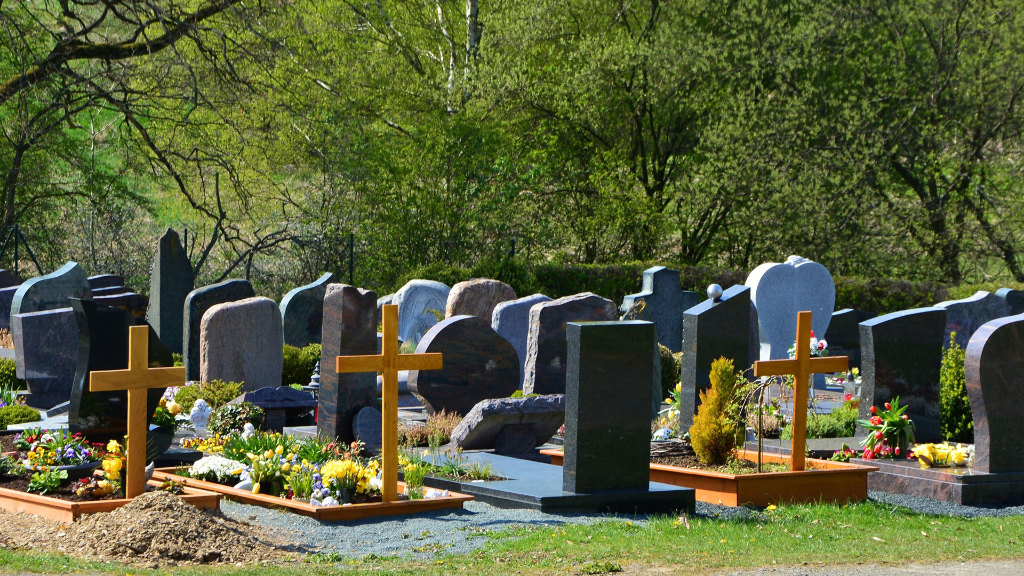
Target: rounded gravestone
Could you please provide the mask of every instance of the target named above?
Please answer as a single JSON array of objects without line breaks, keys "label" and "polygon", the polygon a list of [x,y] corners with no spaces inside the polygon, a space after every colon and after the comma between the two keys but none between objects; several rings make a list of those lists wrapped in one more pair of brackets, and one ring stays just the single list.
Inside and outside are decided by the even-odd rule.
[{"label": "rounded gravestone", "polygon": [[416,353],[440,352],[443,356],[443,368],[439,370],[409,371],[409,388],[424,404],[431,413],[444,410],[465,416],[480,400],[509,397],[519,386],[519,364],[518,357],[512,345],[494,331],[487,320],[473,316],[457,316],[442,321],[427,332],[416,348]]},{"label": "rounded gravestone", "polygon": [[438,323],[438,315],[443,314],[445,309],[450,288],[446,285],[438,281],[416,279],[408,282],[394,294],[391,303],[398,306],[399,338],[404,342],[418,342],[431,327]]},{"label": "rounded gravestone", "polygon": [[826,332],[835,305],[835,286],[830,272],[822,264],[797,256],[791,256],[783,263],[764,263],[754,269],[743,283],[751,288],[751,299],[757,311],[761,346],[760,360],[788,358],[788,350],[795,342],[797,311],[812,311],[812,330],[822,338]]},{"label": "rounded gravestone", "polygon": [[280,387],[283,364],[282,350],[283,346],[281,318],[277,304],[273,300],[263,297],[254,297],[241,300],[214,305],[203,315],[200,332],[200,380],[207,382],[217,379],[229,382],[243,382],[242,391],[254,391],[264,387]]},{"label": "rounded gravestone", "polygon": [[444,317],[448,318],[460,315],[471,315],[490,320],[494,309],[499,303],[516,299],[516,293],[511,286],[503,282],[491,279],[477,278],[455,284],[448,295]]},{"label": "rounded gravestone", "polygon": [[324,300],[328,284],[336,281],[334,275],[329,272],[324,274],[312,283],[298,287],[288,292],[283,298],[280,305],[283,327],[284,343],[296,347],[304,347],[311,343],[320,343],[322,336],[323,312]]}]

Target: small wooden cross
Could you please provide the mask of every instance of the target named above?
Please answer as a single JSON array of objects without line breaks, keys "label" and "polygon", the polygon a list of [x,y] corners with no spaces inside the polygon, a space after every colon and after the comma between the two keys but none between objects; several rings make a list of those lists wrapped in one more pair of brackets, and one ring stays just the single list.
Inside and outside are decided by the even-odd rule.
[{"label": "small wooden cross", "polygon": [[848,357],[844,356],[828,357],[811,357],[809,348],[812,314],[809,310],[798,312],[796,335],[795,358],[783,360],[756,361],[754,365],[754,377],[791,375],[795,377],[791,450],[791,471],[803,471],[805,467],[806,424],[809,382],[810,376],[815,373],[833,373],[848,370]]},{"label": "small wooden cross", "polygon": [[397,483],[398,461],[397,455],[398,399],[398,370],[436,370],[442,368],[442,353],[412,354],[398,354],[398,305],[383,305],[382,310],[383,319],[382,334],[382,355],[337,356],[337,373],[379,372],[383,374],[382,407],[382,444],[381,448],[382,484],[382,501],[387,502],[397,501]]},{"label": "small wooden cross", "polygon": [[127,370],[91,371],[89,390],[93,392],[102,392],[126,390],[128,399],[125,491],[126,498],[133,498],[144,492],[146,480],[145,475],[148,420],[148,389],[181,386],[185,384],[185,367],[149,368],[148,351],[148,325],[130,327],[129,338],[129,362]]}]

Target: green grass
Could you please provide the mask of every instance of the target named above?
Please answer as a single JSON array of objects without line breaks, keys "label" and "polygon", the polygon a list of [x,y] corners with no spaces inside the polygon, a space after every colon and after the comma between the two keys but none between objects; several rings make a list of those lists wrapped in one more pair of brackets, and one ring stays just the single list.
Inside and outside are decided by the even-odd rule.
[{"label": "green grass", "polygon": [[360,573],[441,575],[457,571],[478,574],[503,573],[514,567],[519,574],[595,574],[642,568],[684,567],[690,571],[772,565],[796,565],[804,562],[829,565],[859,562],[892,563],[1009,558],[1024,558],[1024,516],[970,519],[917,514],[875,502],[851,505],[784,506],[774,510],[752,511],[745,520],[658,518],[648,522],[623,519],[608,520],[597,524],[515,529],[495,534],[484,548],[470,553],[425,560],[372,557],[353,559],[334,554],[308,556],[305,561],[281,566],[223,567],[169,567],[151,571],[104,563],[79,561],[56,555],[0,549],[0,564],[2,572],[31,572],[109,574],[200,574],[293,576]]}]

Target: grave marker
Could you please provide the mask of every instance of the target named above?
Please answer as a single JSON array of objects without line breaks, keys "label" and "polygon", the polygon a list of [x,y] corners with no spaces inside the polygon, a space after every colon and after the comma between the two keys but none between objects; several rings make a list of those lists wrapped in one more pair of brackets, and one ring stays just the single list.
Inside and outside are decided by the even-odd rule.
[{"label": "grave marker", "polygon": [[[533,305],[531,309],[523,391],[527,393],[547,394],[564,393],[566,384],[566,323],[574,321],[609,321],[617,319],[617,309],[614,302],[591,293],[583,293]],[[644,356],[648,358],[649,351]]]},{"label": "grave marker", "polygon": [[443,315],[450,289],[444,283],[428,280],[411,280],[395,293],[391,303],[398,306],[399,314],[399,330],[398,337],[404,342],[418,342],[429,328],[439,322],[436,314]]},{"label": "grave marker", "polygon": [[324,299],[328,284],[336,282],[335,276],[331,273],[325,273],[314,282],[291,290],[284,296],[280,304],[280,308],[285,344],[301,348],[311,343],[320,343],[322,338],[323,310]]},{"label": "grave marker", "polygon": [[456,283],[451,289],[448,295],[445,310],[445,318],[461,315],[470,315],[482,318],[490,322],[495,306],[502,302],[515,300],[517,296],[513,288],[507,284],[498,280],[478,278]]},{"label": "grave marker", "polygon": [[650,321],[655,324],[658,342],[667,347],[675,353],[681,350],[683,335],[683,312],[700,302],[697,293],[681,290],[679,271],[660,266],[655,266],[644,270],[643,275],[641,292],[625,296],[619,311],[625,314],[636,305],[643,301],[643,309],[633,319]]},{"label": "grave marker", "polygon": [[1011,308],[1007,300],[985,291],[978,291],[971,296],[960,300],[951,300],[938,303],[934,307],[946,309],[946,323],[943,344],[944,349],[950,346],[950,334],[956,331],[956,342],[965,349],[974,332],[982,325],[991,320],[1007,316],[1011,313]]},{"label": "grave marker", "polygon": [[827,330],[835,302],[835,290],[831,274],[822,264],[797,256],[790,256],[785,263],[764,263],[754,269],[743,284],[751,287],[751,300],[757,311],[761,348],[759,356],[762,360],[787,358],[789,348],[793,345],[792,336],[795,332],[797,312],[807,309],[813,313],[814,322],[811,328],[818,337],[823,337]]},{"label": "grave marker", "polygon": [[530,310],[533,305],[543,302],[548,302],[553,299],[541,294],[534,294],[519,299],[503,302],[496,305],[492,313],[491,322],[492,329],[512,344],[516,352],[520,368],[520,372],[518,388],[521,389],[525,375],[525,366],[527,358],[527,344],[529,329]]},{"label": "grave marker", "polygon": [[216,380],[243,383],[243,391],[253,391],[266,387],[280,387],[283,367],[281,317],[277,304],[271,299],[263,297],[254,297],[236,301],[217,304],[209,308],[202,318],[200,342],[200,379],[205,382]]},{"label": "grave marker", "polygon": [[827,331],[824,337],[828,344],[829,354],[844,355],[850,357],[850,367],[860,367],[861,349],[859,323],[872,318],[876,315],[872,313],[848,308],[833,312]]},{"label": "grave marker", "polygon": [[14,296],[18,289],[18,285],[0,289],[0,328],[11,329],[11,309]]},{"label": "grave marker", "polygon": [[118,287],[124,288],[124,279],[122,275],[107,274],[101,275],[91,276],[87,278],[90,290],[93,290]]},{"label": "grave marker", "polygon": [[20,285],[13,298],[11,309],[11,315],[61,308],[69,306],[68,298],[87,298],[91,295],[88,283],[84,270],[75,262],[68,262],[59,269],[49,274],[33,278]]},{"label": "grave marker", "polygon": [[965,372],[967,389],[974,421],[974,436],[975,452],[973,466],[977,472],[991,473],[1024,471],[1024,454],[1021,450],[1021,439],[1024,432],[1024,394],[1022,394],[1021,375],[1024,371],[1024,357],[1020,354],[1024,343],[1024,314],[992,320],[979,328],[968,343],[965,359]]},{"label": "grave marker", "polygon": [[327,288],[324,300],[324,311],[319,400],[317,426],[319,433],[330,438],[339,437],[347,443],[353,440],[353,420],[361,408],[376,406],[376,376],[371,373],[337,373],[335,357],[354,355],[369,355],[377,352],[377,329],[378,317],[376,303],[377,298],[375,292],[341,284],[331,284]]},{"label": "grave marker", "polygon": [[[177,233],[169,227],[159,241],[151,273],[149,295],[150,299],[146,318],[162,341],[166,343],[173,353],[184,354],[183,332],[185,301],[194,286],[194,277],[191,263],[181,244]],[[196,321],[197,325],[201,316]]]},{"label": "grave marker", "polygon": [[254,297],[255,293],[251,285],[247,280],[233,279],[219,283],[202,287],[192,291],[186,296],[183,307],[184,311],[182,351],[187,380],[200,380],[200,333],[201,323],[204,315],[213,305]]},{"label": "grave marker", "polygon": [[19,274],[10,270],[0,269],[0,288],[15,287],[23,283],[23,280]]},{"label": "grave marker", "polygon": [[1018,315],[1024,312],[1024,291],[1007,288],[1001,288],[997,290],[996,295],[1004,300],[1010,308],[1010,315]]},{"label": "grave marker", "polygon": [[17,376],[25,380],[31,394],[30,405],[41,408],[50,408],[69,400],[78,360],[79,340],[74,311],[70,307],[31,313],[13,315],[11,330],[16,353]]}]

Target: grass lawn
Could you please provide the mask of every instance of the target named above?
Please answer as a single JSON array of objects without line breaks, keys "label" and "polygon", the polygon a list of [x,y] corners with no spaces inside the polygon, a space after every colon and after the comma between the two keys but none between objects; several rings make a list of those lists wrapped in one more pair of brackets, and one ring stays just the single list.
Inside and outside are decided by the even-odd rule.
[{"label": "grass lawn", "polygon": [[809,563],[839,564],[859,562],[892,563],[1019,558],[1024,558],[1024,516],[973,519],[918,514],[874,502],[846,506],[820,505],[787,506],[752,512],[746,520],[662,517],[646,521],[611,520],[595,524],[511,530],[488,535],[493,539],[481,550],[428,561],[369,557],[354,559],[332,556],[308,556],[305,561],[281,566],[223,567],[168,567],[155,570],[140,570],[117,564],[83,561],[31,551],[0,549],[0,573],[32,572],[107,574],[165,574],[284,575],[365,573],[396,574],[449,574],[455,571],[476,574],[514,573],[523,574],[599,574],[628,568],[684,568],[689,571],[739,567]]}]

